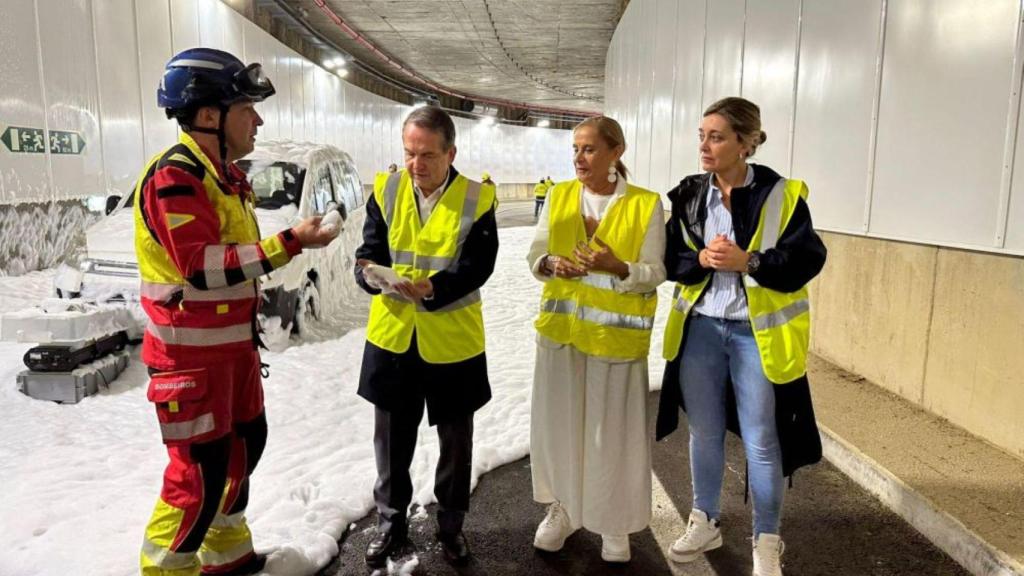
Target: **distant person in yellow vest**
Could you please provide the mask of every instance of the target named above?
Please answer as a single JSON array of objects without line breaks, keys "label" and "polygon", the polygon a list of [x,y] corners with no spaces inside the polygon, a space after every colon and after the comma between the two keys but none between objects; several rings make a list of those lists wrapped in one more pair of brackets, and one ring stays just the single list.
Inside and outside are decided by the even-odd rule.
[{"label": "distant person in yellow vest", "polygon": [[487,185],[494,186],[495,186],[495,182],[493,181],[489,172],[483,172],[482,175],[482,183]]},{"label": "distant person in yellow vest", "polygon": [[665,329],[664,354],[668,362],[661,394],[657,432],[659,440],[676,428],[681,404],[687,412],[694,501],[685,532],[667,551],[674,562],[689,562],[722,545],[719,520],[727,422],[738,422],[744,444],[753,503],[753,576],[781,576],[779,530],[785,478],[798,467],[819,461],[822,454],[805,372],[810,323],[807,283],[819,273],[826,260],[826,248],[814,230],[806,201],[808,190],[802,181],[786,179],[767,167],[746,162],[766,139],[757,105],[732,96],[716,102],[705,111],[699,131],[701,164],[705,172],[686,178],[668,194],[673,210],[667,226],[666,267],[669,279],[677,281],[677,294]]},{"label": "distant person in yellow vest", "polygon": [[356,250],[355,278],[362,288],[373,295],[358,393],[375,405],[374,445],[378,476],[374,491],[378,520],[377,534],[368,545],[364,561],[373,568],[386,566],[389,557],[405,548],[408,532],[408,508],[414,493],[409,470],[425,405],[430,425],[437,427],[440,445],[434,492],[438,500],[437,536],[446,559],[454,564],[466,563],[471,553],[461,527],[469,505],[474,412],[490,400],[480,290],[493,271],[498,248],[494,187],[467,179],[451,165],[456,156],[454,122],[438,107],[418,107],[404,120],[402,134],[406,169],[379,178],[367,203],[362,245]]},{"label": "distant person in yellow vest", "polygon": [[602,535],[601,557],[607,562],[628,562],[631,556],[629,534],[646,529],[651,517],[651,472],[649,440],[647,434],[648,352],[657,301],[656,287],[666,279],[662,257],[665,245],[664,214],[659,194],[626,183],[627,170],[620,159],[626,147],[621,126],[611,118],[594,116],[574,128],[573,144],[576,179],[555,185],[542,210],[527,258],[533,273],[544,285],[538,318],[535,374],[531,418],[531,457],[534,500],[549,505],[546,516],[535,532],[534,547],[546,551],[560,551],[567,537],[581,527]]},{"label": "distant person in yellow vest", "polygon": [[543,206],[550,187],[554,184],[549,184],[549,179],[542,179],[534,186],[535,210],[534,217],[536,221]]},{"label": "distant person in yellow vest", "polygon": [[398,170],[397,164],[393,163],[391,163],[388,167],[388,171],[387,169],[388,174],[392,174],[397,172]]}]

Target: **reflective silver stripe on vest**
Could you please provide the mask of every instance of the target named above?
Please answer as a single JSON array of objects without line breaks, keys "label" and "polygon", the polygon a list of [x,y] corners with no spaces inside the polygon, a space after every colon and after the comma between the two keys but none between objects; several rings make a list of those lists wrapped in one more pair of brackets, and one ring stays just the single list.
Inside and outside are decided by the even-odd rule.
[{"label": "reflective silver stripe on vest", "polygon": [[681,293],[682,289],[680,285],[680,284],[677,283],[674,288],[673,293],[672,299],[675,300],[678,298]]},{"label": "reflective silver stripe on vest", "polygon": [[781,212],[785,195],[785,189],[786,179],[780,179],[771,190],[765,203],[764,211],[763,232],[760,246],[758,249],[761,253],[775,247],[780,233],[781,217]]},{"label": "reflective silver stripe on vest", "polygon": [[469,181],[460,221],[459,236],[457,240],[457,247],[452,260],[454,262],[458,260],[461,254],[464,243],[474,222],[474,217],[480,197],[481,183],[473,181]]},{"label": "reflective silver stripe on vest", "polygon": [[188,301],[221,301],[242,300],[254,298],[256,295],[255,283],[250,280],[231,286],[206,290],[199,290],[187,283],[184,288],[184,299]]},{"label": "reflective silver stripe on vest", "polygon": [[177,345],[210,346],[249,341],[252,336],[252,326],[248,323],[234,325],[222,328],[191,328],[167,326],[161,326],[150,322],[146,329],[151,335],[167,344]]},{"label": "reflective silver stripe on vest", "polygon": [[211,550],[208,546],[204,546],[200,553],[203,565],[212,567],[225,566],[238,560],[253,552],[253,549],[251,540],[245,540],[228,550],[221,552]]},{"label": "reflective silver stripe on vest", "polygon": [[[479,290],[474,290],[473,292],[453,302],[442,308],[432,311],[426,309],[420,302],[417,306],[417,312],[435,313],[452,312],[466,307],[481,301],[481,295]],[[412,303],[400,293],[393,293],[383,294],[380,295],[404,303]]]},{"label": "reflective silver stripe on vest", "polygon": [[140,296],[153,301],[162,302],[168,302],[183,291],[183,286],[179,284],[165,284],[148,282],[143,280],[140,285]]},{"label": "reflective silver stripe on vest", "polygon": [[755,330],[764,330],[784,325],[798,316],[809,311],[809,302],[806,298],[791,303],[777,311],[761,315],[752,319],[752,325]]},{"label": "reflective silver stripe on vest", "polygon": [[195,552],[184,553],[172,552],[167,548],[159,545],[148,539],[144,539],[142,548],[142,552],[151,563],[164,570],[180,570],[193,567],[199,569],[199,564]]},{"label": "reflective silver stripe on vest", "polygon": [[[444,307],[432,312],[450,312],[461,309],[481,301],[481,295],[479,290],[474,290],[473,292],[451,303]],[[424,312],[429,312],[420,305],[417,311]]]},{"label": "reflective silver stripe on vest", "polygon": [[392,265],[402,265],[413,266],[416,259],[414,252],[408,251],[391,250]]},{"label": "reflective silver stripe on vest", "polygon": [[186,440],[215,430],[213,413],[206,413],[192,420],[180,422],[160,423],[160,428],[164,440]]},{"label": "reflective silver stripe on vest", "polygon": [[255,278],[263,275],[263,268],[259,251],[255,244],[244,244],[236,246],[236,251],[243,273],[246,278]]},{"label": "reflective silver stripe on vest", "polygon": [[609,274],[588,274],[588,275],[581,277],[580,280],[583,284],[599,289],[614,291],[616,283],[615,281],[615,277]]},{"label": "reflective silver stripe on vest", "polygon": [[225,286],[227,283],[224,268],[224,259],[226,248],[224,245],[210,245],[205,248],[204,253],[203,267],[205,276],[206,284],[207,288],[217,288]]},{"label": "reflective silver stripe on vest", "polygon": [[420,255],[415,258],[415,269],[423,271],[444,270],[448,269],[452,264],[454,260],[453,258],[438,256],[424,256]]},{"label": "reflective silver stripe on vest", "polygon": [[542,301],[541,307],[542,311],[559,314],[574,315],[579,319],[609,327],[643,330],[652,330],[654,322],[654,317],[623,314],[610,312],[587,306],[577,307],[575,301],[569,300],[549,300]]},{"label": "reflective silver stripe on vest", "polygon": [[688,301],[684,297],[680,297],[675,300],[674,309],[686,315],[691,308],[694,304]]},{"label": "reflective silver stripe on vest", "polygon": [[384,213],[385,223],[390,227],[392,222],[399,184],[401,180],[401,172],[397,171],[389,176],[386,183],[384,193]]}]

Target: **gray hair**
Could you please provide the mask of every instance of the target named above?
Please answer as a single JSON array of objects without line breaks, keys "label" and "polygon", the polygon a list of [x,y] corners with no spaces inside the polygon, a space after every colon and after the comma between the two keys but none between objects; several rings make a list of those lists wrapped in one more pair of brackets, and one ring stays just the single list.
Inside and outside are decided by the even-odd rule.
[{"label": "gray hair", "polygon": [[456,134],[453,120],[447,113],[438,107],[430,106],[422,106],[413,110],[405,119],[402,126],[403,132],[408,124],[412,124],[421,128],[427,129],[443,136],[443,149],[446,151],[450,150],[455,144],[455,138]]}]

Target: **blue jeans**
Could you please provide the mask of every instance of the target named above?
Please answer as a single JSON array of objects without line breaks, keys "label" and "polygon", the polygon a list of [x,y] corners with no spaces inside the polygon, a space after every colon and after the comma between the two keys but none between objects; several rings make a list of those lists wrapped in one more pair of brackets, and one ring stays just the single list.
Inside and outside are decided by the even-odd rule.
[{"label": "blue jeans", "polygon": [[753,497],[753,529],[755,539],[761,532],[778,534],[784,490],[781,453],[775,422],[775,405],[773,385],[764,375],[757,346],[749,322],[719,319],[695,314],[690,320],[681,362],[680,377],[689,425],[691,474],[693,483],[694,507],[708,514],[709,518],[716,519],[720,514],[720,499],[725,461],[724,443],[726,431],[726,387],[731,379],[736,400],[738,414],[748,465],[749,482]]}]

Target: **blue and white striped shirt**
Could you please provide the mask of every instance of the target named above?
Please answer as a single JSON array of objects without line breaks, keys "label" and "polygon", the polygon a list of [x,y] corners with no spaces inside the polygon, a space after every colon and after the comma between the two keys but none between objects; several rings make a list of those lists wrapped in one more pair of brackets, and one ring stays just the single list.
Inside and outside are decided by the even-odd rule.
[{"label": "blue and white striped shirt", "polygon": [[[694,308],[694,312],[706,316],[731,320],[749,320],[748,306],[741,273],[717,270],[712,273],[711,282],[704,295]],[[708,213],[704,231],[704,241],[707,246],[720,234],[727,236],[729,240],[735,242],[735,237],[731,213],[724,205],[721,191],[716,185],[713,173],[710,177],[710,191],[707,202]],[[743,186],[748,186],[753,182],[754,170],[748,166]]]}]

